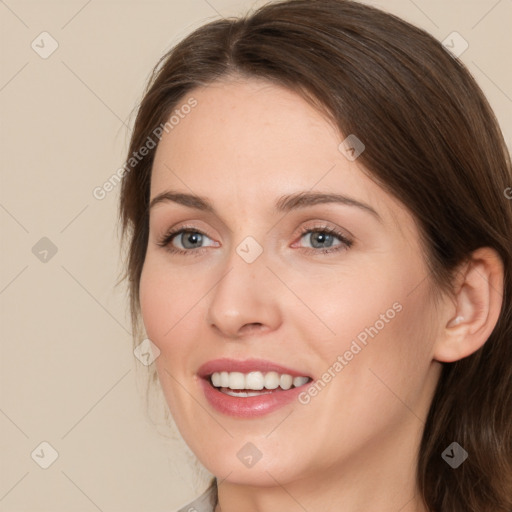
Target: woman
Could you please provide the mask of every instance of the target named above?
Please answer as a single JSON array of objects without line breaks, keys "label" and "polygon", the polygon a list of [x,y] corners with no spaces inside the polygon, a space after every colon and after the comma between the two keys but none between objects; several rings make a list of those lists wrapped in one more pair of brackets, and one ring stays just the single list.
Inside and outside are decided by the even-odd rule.
[{"label": "woman", "polygon": [[346,0],[290,0],[268,4],[246,18],[214,21],[196,30],[164,57],[154,70],[137,115],[127,160],[131,166],[123,181],[120,204],[121,223],[129,245],[128,264],[134,332],[141,318],[147,335],[158,351],[155,368],[172,417],[189,447],[215,478],[202,496],[181,510],[226,512],[244,510],[499,512],[512,511],[512,305],[512,203],[505,192],[512,184],[510,158],[496,120],[480,89],[464,66],[427,33],[374,8]]}]

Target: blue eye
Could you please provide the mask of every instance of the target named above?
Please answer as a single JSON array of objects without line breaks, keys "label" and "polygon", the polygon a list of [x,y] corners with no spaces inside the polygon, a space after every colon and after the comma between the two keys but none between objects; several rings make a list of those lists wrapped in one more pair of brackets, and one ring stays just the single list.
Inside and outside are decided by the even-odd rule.
[{"label": "blue eye", "polygon": [[[208,238],[206,234],[196,229],[182,227],[182,228],[167,233],[158,243],[161,247],[165,247],[170,253],[179,253],[183,254],[192,252],[197,253],[199,248],[204,250],[206,247],[196,246],[201,243],[205,237]],[[174,239],[178,240],[181,244],[182,248],[176,247],[172,245]],[[202,253],[204,251],[198,251]]]},{"label": "blue eye", "polygon": [[[306,247],[306,251],[313,254],[321,253],[326,254],[350,248],[354,243],[345,236],[345,235],[334,229],[327,226],[321,227],[309,228],[305,227],[302,231],[301,241],[304,237],[308,237],[313,247],[310,248]],[[337,239],[341,242],[337,245],[333,245],[333,239]]]},{"label": "blue eye", "polygon": [[[206,246],[200,244],[206,239],[211,240],[205,233],[192,227],[180,227],[165,234],[157,244],[171,253],[175,254],[192,255],[197,256],[201,254],[209,247],[218,246],[216,241]],[[325,226],[324,227],[304,228],[301,233],[300,240],[309,235],[312,246],[302,248],[307,252],[313,254],[323,253],[324,254],[341,251],[349,248],[354,244],[346,236],[335,229]],[[180,242],[181,247],[177,247],[173,244],[175,239]],[[337,238],[340,243],[332,245]]]}]

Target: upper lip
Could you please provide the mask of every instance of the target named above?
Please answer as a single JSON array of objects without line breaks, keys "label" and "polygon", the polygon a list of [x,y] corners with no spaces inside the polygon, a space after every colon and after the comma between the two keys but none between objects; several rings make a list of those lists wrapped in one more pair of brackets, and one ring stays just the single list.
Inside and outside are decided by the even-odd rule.
[{"label": "upper lip", "polygon": [[250,358],[252,359],[238,360],[227,358],[221,358],[209,361],[200,366],[197,373],[201,378],[206,378],[215,372],[220,372],[222,371],[248,373],[254,371],[259,371],[263,373],[267,372],[274,371],[280,374],[288,374],[294,377],[302,376],[309,377],[308,373],[293,369],[284,366],[267,360]]}]

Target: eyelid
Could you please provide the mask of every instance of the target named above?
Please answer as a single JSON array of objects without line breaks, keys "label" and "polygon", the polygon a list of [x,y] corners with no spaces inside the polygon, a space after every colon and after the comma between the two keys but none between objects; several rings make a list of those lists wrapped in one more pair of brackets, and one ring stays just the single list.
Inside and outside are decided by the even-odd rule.
[{"label": "eyelid", "polygon": [[312,226],[306,221],[299,229],[299,235],[311,231],[324,231],[332,233],[337,235],[346,240],[356,240],[356,238],[351,232],[346,229],[338,227],[337,225],[327,221],[320,221],[316,220]]},{"label": "eyelid", "polygon": [[[198,233],[204,236],[213,240],[205,231],[196,227],[196,226],[186,224],[184,225],[179,225],[175,227],[172,227],[166,231],[163,235],[159,237],[156,243],[160,246],[164,248],[170,244],[173,239],[184,232],[191,232]],[[194,249],[190,249],[185,252],[192,252]],[[199,248],[195,250],[199,250],[203,248]],[[175,249],[179,251],[181,249]]]},{"label": "eyelid", "polygon": [[317,232],[326,233],[334,236],[340,240],[340,244],[334,246],[329,248],[314,248],[302,247],[303,250],[314,255],[332,253],[337,253],[343,250],[349,249],[354,244],[355,236],[345,234],[340,228],[334,227],[324,222],[318,222],[313,226],[306,225],[300,228],[298,241],[300,241],[305,234]]}]

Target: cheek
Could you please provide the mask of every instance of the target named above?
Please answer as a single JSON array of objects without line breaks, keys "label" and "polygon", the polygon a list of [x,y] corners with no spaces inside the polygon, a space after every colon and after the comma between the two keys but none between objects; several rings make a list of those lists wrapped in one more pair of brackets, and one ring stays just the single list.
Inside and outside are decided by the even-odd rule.
[{"label": "cheek", "polygon": [[302,299],[310,312],[305,311],[304,306],[297,308],[297,317],[308,318],[309,330],[316,326],[317,335],[323,339],[321,346],[327,352],[338,351],[348,347],[353,339],[358,337],[363,341],[369,336],[368,331],[375,332],[374,327],[379,331],[384,330],[400,316],[401,304],[405,295],[403,285],[391,275],[378,271],[373,272],[368,268],[353,268],[343,269],[331,274],[308,275],[307,279],[297,280],[291,287],[298,297]]},{"label": "cheek", "polygon": [[168,310],[167,304],[170,299],[168,295],[168,289],[162,281],[157,270],[149,258],[145,262],[141,276],[139,290],[139,297],[143,322],[149,338],[161,349],[160,340],[165,331],[162,324],[172,310]]},{"label": "cheek", "polygon": [[190,343],[185,342],[197,335],[191,329],[191,319],[198,310],[197,303],[200,298],[200,292],[190,279],[184,278],[185,273],[171,271],[168,265],[159,261],[159,255],[148,254],[141,275],[139,291],[139,297],[143,322],[148,338],[160,349],[160,356],[155,359],[155,365],[159,378],[160,384],[173,417],[176,421],[180,421],[183,414],[191,405],[187,397],[182,395],[180,385],[188,376],[187,371],[190,354]]},{"label": "cheek", "polygon": [[185,271],[177,271],[172,269],[161,260],[166,258],[159,255],[154,255],[149,250],[140,279],[139,296],[143,321],[149,338],[162,350],[161,345],[170,343],[179,333],[185,324],[184,320],[189,320],[201,308],[197,307],[201,297],[204,293],[198,286],[199,278],[190,279],[189,273]]},{"label": "cheek", "polygon": [[[389,377],[401,381],[415,375],[414,371],[427,371],[431,360],[431,350],[435,335],[433,328],[435,320],[429,300],[427,284],[420,261],[393,260],[389,258],[378,265],[366,265],[360,271],[352,267],[349,271],[337,273],[334,279],[323,276],[309,276],[307,280],[296,281],[294,289],[299,297],[303,297],[311,313],[304,314],[304,308],[297,309],[296,321],[301,323],[301,330],[308,333],[308,338],[316,339],[313,350],[327,369],[333,365],[339,355],[346,355],[349,373],[368,372],[368,368],[382,368]],[[394,376],[393,371],[399,371],[402,377]]]}]

